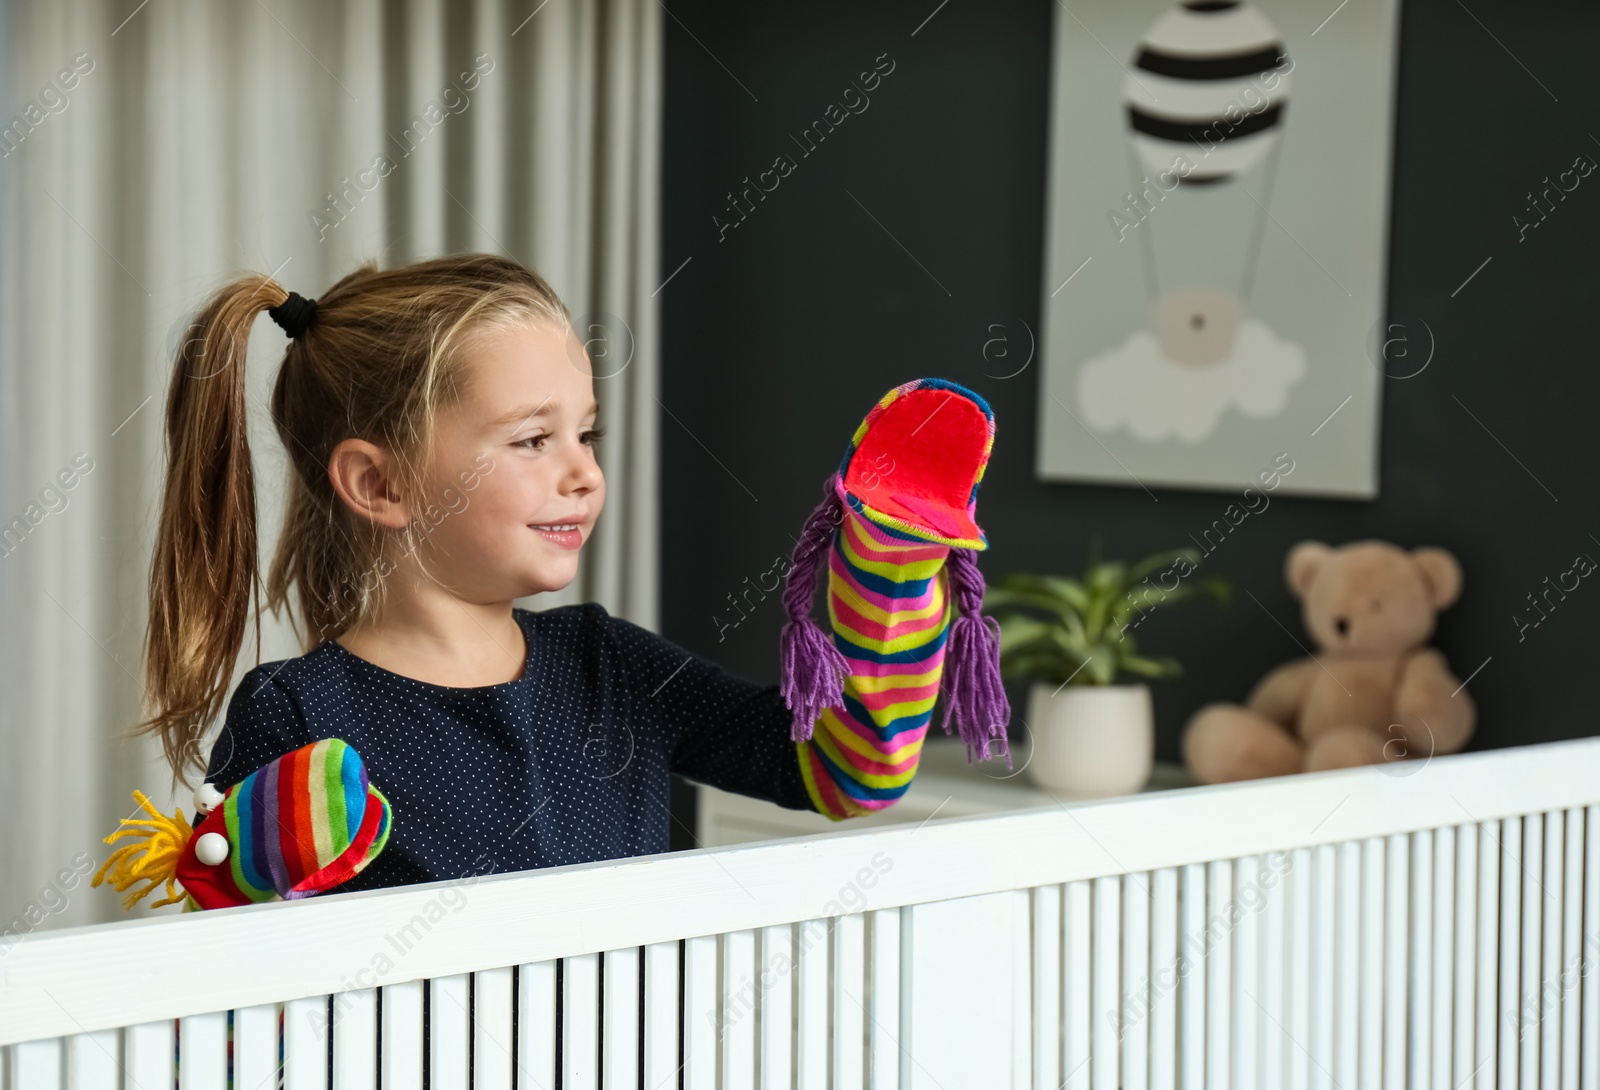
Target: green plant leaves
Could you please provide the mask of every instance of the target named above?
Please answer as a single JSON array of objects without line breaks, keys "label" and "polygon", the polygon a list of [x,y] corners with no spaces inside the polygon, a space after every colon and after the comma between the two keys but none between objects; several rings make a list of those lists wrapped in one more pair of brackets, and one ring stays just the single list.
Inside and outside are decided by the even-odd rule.
[{"label": "green plant leaves", "polygon": [[[1231,584],[1223,577],[1189,578],[1200,559],[1197,551],[1188,547],[1154,554],[1133,565],[1101,559],[1098,537],[1091,548],[1090,564],[1080,579],[1013,572],[986,589],[983,608],[997,617],[1001,627],[1001,667],[1003,676],[1073,684],[1110,685],[1123,673],[1146,677],[1170,677],[1182,672],[1175,659],[1140,655],[1127,627],[1131,619],[1159,606],[1176,604],[1199,597],[1211,597],[1224,606],[1231,601]],[[1175,569],[1179,581],[1168,585]]]},{"label": "green plant leaves", "polygon": [[1175,676],[1181,673],[1181,664],[1174,659],[1167,657],[1155,658],[1129,655],[1123,658],[1121,662],[1122,669],[1147,677],[1160,677]]},{"label": "green plant leaves", "polygon": [[1212,597],[1222,606],[1231,602],[1231,584],[1220,577],[1209,577],[1205,579],[1192,579],[1178,583],[1170,589],[1160,584],[1143,583],[1136,587],[1113,608],[1113,620],[1120,625],[1135,615],[1162,605],[1172,605],[1204,595]]}]

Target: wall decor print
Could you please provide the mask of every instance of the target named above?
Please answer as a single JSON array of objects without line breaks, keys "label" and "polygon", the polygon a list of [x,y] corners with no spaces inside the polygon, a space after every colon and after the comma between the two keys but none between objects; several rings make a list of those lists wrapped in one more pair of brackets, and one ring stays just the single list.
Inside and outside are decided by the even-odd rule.
[{"label": "wall decor print", "polygon": [[1038,473],[1041,479],[1228,490],[1250,485],[1283,453],[1298,467],[1285,491],[1361,499],[1377,495],[1382,344],[1392,117],[1399,0],[1313,11],[1300,4],[1206,0],[1139,2],[1066,0],[1055,7],[1050,166],[1041,325]]}]

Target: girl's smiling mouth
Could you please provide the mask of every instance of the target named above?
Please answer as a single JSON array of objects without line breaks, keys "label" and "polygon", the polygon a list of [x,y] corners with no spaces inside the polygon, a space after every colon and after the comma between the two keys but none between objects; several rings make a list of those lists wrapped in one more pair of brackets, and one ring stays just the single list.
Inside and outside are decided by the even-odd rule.
[{"label": "girl's smiling mouth", "polygon": [[577,549],[584,543],[581,530],[583,520],[563,523],[539,524],[530,524],[530,528],[543,538],[564,549]]}]

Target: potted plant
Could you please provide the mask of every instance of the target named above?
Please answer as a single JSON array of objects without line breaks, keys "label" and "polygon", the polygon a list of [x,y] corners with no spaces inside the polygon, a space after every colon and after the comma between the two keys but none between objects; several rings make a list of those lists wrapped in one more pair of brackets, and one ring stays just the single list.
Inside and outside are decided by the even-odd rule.
[{"label": "potted plant", "polygon": [[1079,579],[1014,572],[986,590],[983,606],[1001,623],[1001,676],[1032,679],[1027,722],[1034,745],[1026,768],[1039,785],[1083,797],[1108,796],[1142,790],[1153,768],[1154,731],[1150,689],[1142,679],[1177,675],[1182,669],[1174,659],[1141,655],[1132,632],[1150,610],[1208,594],[1224,605],[1231,598],[1231,585],[1221,577],[1197,578],[1198,551],[1188,548],[1155,554],[1133,565],[1101,559],[1098,539],[1091,547],[1089,566]]}]

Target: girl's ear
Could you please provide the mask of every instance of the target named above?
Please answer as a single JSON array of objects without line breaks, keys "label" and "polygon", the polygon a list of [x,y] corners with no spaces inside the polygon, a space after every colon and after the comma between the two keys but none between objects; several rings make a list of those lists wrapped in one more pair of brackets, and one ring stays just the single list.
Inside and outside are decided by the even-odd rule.
[{"label": "girl's ear", "polygon": [[365,440],[350,438],[339,443],[330,455],[328,469],[331,484],[343,501],[353,512],[381,526],[397,530],[405,527],[412,517],[398,490],[394,459],[386,450]]}]

